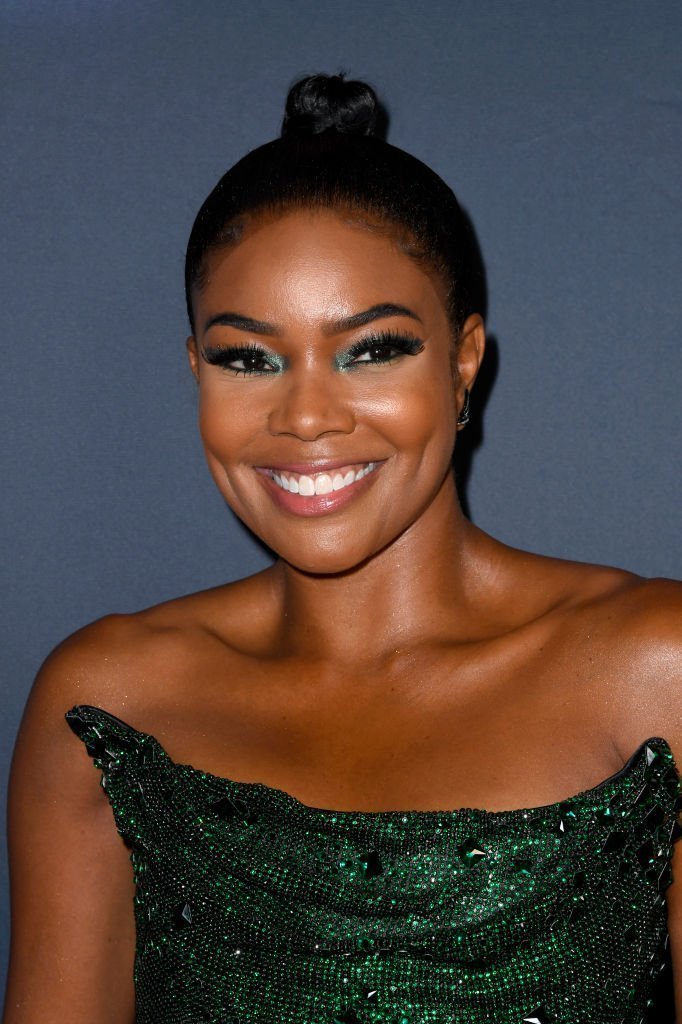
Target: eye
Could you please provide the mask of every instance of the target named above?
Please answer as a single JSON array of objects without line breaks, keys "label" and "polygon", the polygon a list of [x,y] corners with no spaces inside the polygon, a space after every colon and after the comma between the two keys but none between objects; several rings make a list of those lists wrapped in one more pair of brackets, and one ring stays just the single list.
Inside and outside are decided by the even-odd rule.
[{"label": "eye", "polygon": [[370,362],[387,362],[405,352],[394,345],[386,342],[370,344],[352,360],[353,363]]},{"label": "eye", "polygon": [[258,346],[252,345],[234,347],[205,347],[202,351],[202,358],[211,365],[217,365],[236,375],[260,375],[274,373],[281,369],[280,365],[281,360]]},{"label": "eye", "polygon": [[272,368],[265,357],[263,353],[255,352],[249,352],[222,363],[226,368],[238,373],[253,373],[270,372]]},{"label": "eye", "polygon": [[362,365],[378,365],[390,363],[404,356],[415,356],[423,350],[424,344],[420,339],[406,335],[388,332],[363,338],[351,346],[349,350],[338,359],[339,368],[346,369]]}]

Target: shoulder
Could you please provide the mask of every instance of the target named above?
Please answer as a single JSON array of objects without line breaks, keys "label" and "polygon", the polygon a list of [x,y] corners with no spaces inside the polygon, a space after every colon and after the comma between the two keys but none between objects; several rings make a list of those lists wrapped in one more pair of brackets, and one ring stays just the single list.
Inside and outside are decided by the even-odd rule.
[{"label": "shoulder", "polygon": [[667,737],[675,746],[677,755],[682,756],[682,583],[669,579],[656,578],[641,580],[613,599],[608,609],[613,618],[610,630],[616,664],[623,672],[625,692],[633,699],[633,706],[643,708],[645,715],[652,717],[652,730]]},{"label": "shoulder", "polygon": [[581,694],[587,692],[603,706],[604,720],[614,724],[626,751],[637,737],[656,734],[674,738],[673,732],[679,733],[678,747],[682,745],[682,583],[666,578],[645,578],[618,568],[524,554],[517,580],[523,578],[527,588],[542,596],[541,603],[549,635],[556,640],[561,663],[566,667],[565,679],[581,679]]},{"label": "shoulder", "polygon": [[563,697],[582,706],[586,723],[607,735],[624,761],[647,737],[660,736],[668,741],[678,763],[682,766],[682,583],[666,578],[646,578],[615,568],[553,559],[535,564],[543,578],[552,602],[547,622],[557,643],[558,665]]},{"label": "shoulder", "polygon": [[625,663],[647,678],[658,673],[671,677],[682,672],[682,583],[666,578],[646,578],[621,570],[598,566],[583,566],[577,563],[572,571],[566,606],[569,622],[580,622],[579,635],[593,638],[601,651],[605,668],[611,663],[618,667]]},{"label": "shoulder", "polygon": [[584,613],[585,630],[589,633],[596,656],[594,664],[599,666],[602,695],[612,720],[618,723],[623,749],[627,752],[648,736],[662,736],[669,742],[677,759],[682,765],[682,584],[671,579],[632,577],[588,605]]},{"label": "shoulder", "polygon": [[165,630],[144,612],[127,614],[111,614],[86,625],[67,637],[53,649],[41,666],[29,696],[27,711],[37,702],[44,710],[54,707],[67,709],[70,704],[82,702],[94,703],[100,701],[121,705],[124,700],[135,700],[135,678],[146,676],[151,662],[173,647],[172,630]]},{"label": "shoulder", "polygon": [[18,746],[43,750],[71,742],[63,714],[77,703],[97,705],[127,721],[156,722],[188,681],[206,675],[217,663],[223,671],[256,644],[267,618],[267,583],[258,576],[177,598],[133,613],[108,615],[82,627],[59,643],[43,662],[29,694],[19,732]]},{"label": "shoulder", "polygon": [[648,659],[658,663],[662,657],[666,659],[669,667],[673,667],[682,657],[682,583],[671,579],[628,576],[620,585],[606,591],[596,604],[597,618],[605,633],[609,633],[614,641],[642,664]]},{"label": "shoulder", "polygon": [[64,720],[65,713],[77,703],[91,703],[119,713],[131,695],[132,669],[137,653],[145,650],[149,632],[136,615],[109,615],[83,627],[67,637],[53,649],[41,665],[28,696],[17,736],[12,765],[12,777],[23,776],[31,764],[39,764],[57,773],[66,769],[74,740]]},{"label": "shoulder", "polygon": [[606,633],[610,631],[614,642],[640,643],[649,646],[658,642],[676,644],[682,643],[682,583],[667,578],[648,578],[614,567],[546,557],[523,552],[531,560],[533,574],[542,586],[551,609],[569,615],[582,616]]}]

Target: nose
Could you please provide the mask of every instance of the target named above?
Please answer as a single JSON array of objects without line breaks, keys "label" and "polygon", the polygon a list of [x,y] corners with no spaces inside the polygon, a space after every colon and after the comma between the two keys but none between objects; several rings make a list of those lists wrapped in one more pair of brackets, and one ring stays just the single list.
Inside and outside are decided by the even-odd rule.
[{"label": "nose", "polygon": [[286,388],[279,393],[268,417],[268,426],[272,434],[291,434],[302,440],[315,440],[327,432],[349,434],[355,429],[355,420],[352,408],[343,393],[343,383],[329,379],[324,375],[304,372],[287,382]]}]

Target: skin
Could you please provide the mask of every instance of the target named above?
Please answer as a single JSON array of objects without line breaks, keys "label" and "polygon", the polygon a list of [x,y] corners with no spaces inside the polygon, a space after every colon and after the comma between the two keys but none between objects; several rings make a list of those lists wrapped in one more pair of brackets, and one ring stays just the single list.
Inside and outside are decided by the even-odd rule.
[{"label": "skin", "polygon": [[[206,281],[195,297],[196,332],[186,346],[198,389],[200,428],[209,468],[219,490],[238,516],[278,555],[273,567],[255,576],[129,615],[107,616],[66,639],[46,661],[31,692],[15,749],[10,792],[13,935],[5,1024],[121,1024],[134,1018],[132,883],[129,855],[113,827],[109,806],[84,748],[63,722],[64,710],[78,702],[98,705],[158,738],[174,759],[232,779],[264,782],[316,807],[365,810],[481,808],[500,810],[549,804],[591,787],[619,769],[644,738],[664,735],[682,765],[682,586],[669,580],[647,580],[616,569],[551,559],[507,547],[468,522],[459,507],[450,465],[464,389],[473,387],[486,342],[480,316],[468,318],[454,352],[441,281],[411,260],[389,234],[372,232],[332,211],[299,211],[252,222],[236,246],[211,253]],[[381,464],[351,501],[330,514],[301,517],[279,507],[257,466],[334,459]],[[379,329],[410,333],[424,348],[388,363],[338,369],[352,343]],[[249,343],[268,349],[278,372],[246,376],[204,361],[203,350]],[[678,1014],[682,1007],[682,898],[678,881],[667,892]],[[352,330],[331,330],[330,323],[388,301],[406,307],[418,316],[391,316]],[[227,311],[272,325],[266,334],[208,322]],[[682,878],[682,844],[677,845],[673,869]]]}]

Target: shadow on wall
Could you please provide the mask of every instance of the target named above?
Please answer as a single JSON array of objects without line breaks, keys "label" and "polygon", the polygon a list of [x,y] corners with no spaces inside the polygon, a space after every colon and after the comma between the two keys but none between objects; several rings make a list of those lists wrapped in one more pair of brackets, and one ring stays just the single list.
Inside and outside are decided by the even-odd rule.
[{"label": "shadow on wall", "polygon": [[[471,395],[470,406],[470,419],[468,425],[458,433],[453,462],[459,498],[464,514],[471,519],[470,507],[467,496],[467,487],[470,476],[474,453],[481,446],[484,437],[483,424],[483,415],[497,377],[499,365],[499,346],[495,336],[488,334],[485,355]],[[469,214],[463,210],[467,225],[471,250],[475,256],[470,271],[470,286],[472,291],[474,308],[487,320],[488,299],[487,276],[478,238]]]},{"label": "shadow on wall", "polygon": [[453,464],[459,499],[463,511],[467,518],[472,518],[467,495],[467,489],[475,452],[482,445],[484,437],[483,422],[483,415],[497,376],[499,363],[499,351],[497,339],[494,335],[487,335],[485,356],[471,394],[470,405],[470,419],[468,425],[458,433],[456,447],[453,457]]}]

